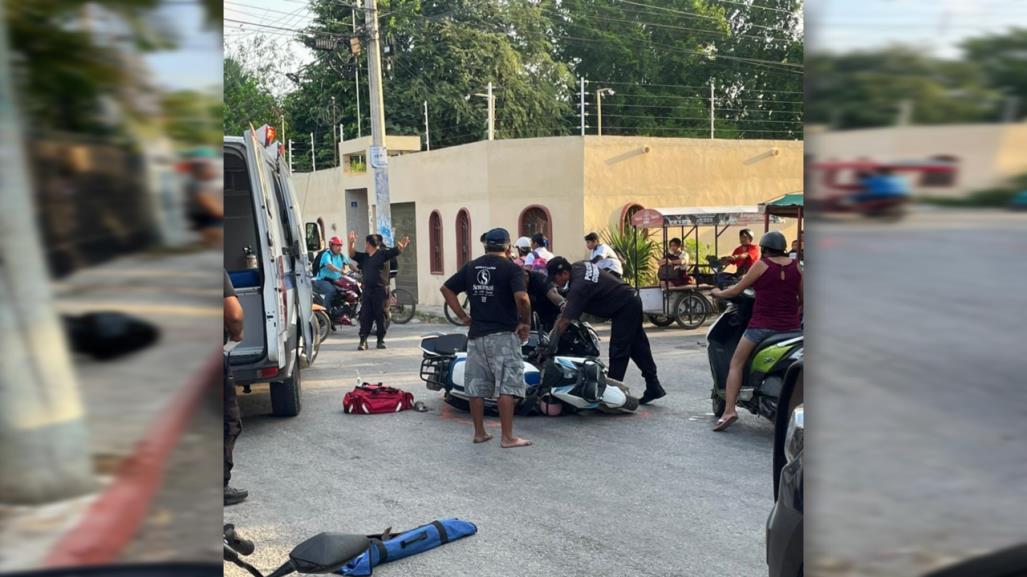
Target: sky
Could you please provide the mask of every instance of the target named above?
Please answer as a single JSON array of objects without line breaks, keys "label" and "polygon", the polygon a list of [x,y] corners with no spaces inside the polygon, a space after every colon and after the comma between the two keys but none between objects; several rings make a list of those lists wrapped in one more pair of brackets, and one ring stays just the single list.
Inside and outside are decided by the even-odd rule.
[{"label": "sky", "polygon": [[220,86],[222,82],[222,61],[223,49],[220,34],[215,30],[205,27],[203,11],[198,4],[184,2],[178,2],[161,9],[162,16],[175,25],[180,35],[178,50],[170,51],[147,55],[145,59],[150,66],[156,78],[158,85],[170,89],[207,89],[213,86]]},{"label": "sky", "polygon": [[837,52],[881,47],[900,42],[915,45],[934,56],[958,59],[961,55],[959,44],[968,37],[1005,32],[1014,25],[1027,28],[1027,1],[1019,0],[807,0],[806,20],[807,24],[807,50],[814,52],[827,49]]}]

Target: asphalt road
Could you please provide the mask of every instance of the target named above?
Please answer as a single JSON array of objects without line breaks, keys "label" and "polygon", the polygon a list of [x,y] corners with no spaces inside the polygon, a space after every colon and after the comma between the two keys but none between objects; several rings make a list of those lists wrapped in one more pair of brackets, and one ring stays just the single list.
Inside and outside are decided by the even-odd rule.
[{"label": "asphalt road", "polygon": [[[439,393],[428,391],[418,378],[420,336],[432,330],[459,330],[451,326],[416,324],[392,328],[388,350],[357,353],[353,328],[328,338],[314,367],[304,371],[304,408],[299,418],[273,419],[265,389],[240,397],[245,427],[237,446],[235,485],[250,490],[250,500],[225,510],[225,519],[258,544],[251,562],[268,571],[280,565],[293,545],[321,531],[366,533],[414,527],[439,518],[458,517],[477,523],[478,535],[378,569],[376,575],[507,577],[511,575],[552,576],[765,576],[764,526],[772,503],[771,454],[772,426],[747,413],[727,434],[711,433],[710,383],[702,332],[652,328],[649,332],[668,397],[632,416],[589,415],[523,418],[514,423],[517,433],[536,442],[534,447],[505,451],[495,442],[473,446],[470,418],[444,404]],[[430,412],[364,416],[342,413],[342,395],[356,383],[358,370],[362,379],[405,387],[428,404]],[[626,381],[638,395],[643,389],[640,374],[631,366]],[[226,566],[226,575],[245,576],[240,569]],[[599,328],[606,350],[609,325]]]},{"label": "asphalt road", "polygon": [[1027,540],[1027,458],[1023,452],[1027,431],[1023,323],[1027,294],[1022,285],[1027,275],[1027,216],[995,212],[919,211],[903,222],[891,225],[861,222],[810,223],[807,266],[807,370],[805,393],[807,408],[807,575],[916,575],[933,566]]}]

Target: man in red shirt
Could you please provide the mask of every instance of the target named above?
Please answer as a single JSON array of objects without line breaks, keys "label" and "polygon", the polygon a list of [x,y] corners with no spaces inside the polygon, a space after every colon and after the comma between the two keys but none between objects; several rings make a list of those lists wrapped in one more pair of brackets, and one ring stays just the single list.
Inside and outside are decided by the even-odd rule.
[{"label": "man in red shirt", "polygon": [[740,278],[760,259],[760,254],[758,246],[753,243],[753,234],[750,229],[746,228],[739,231],[739,237],[740,245],[733,251],[731,256],[725,256],[720,258],[721,265],[734,265],[736,268],[735,277]]}]

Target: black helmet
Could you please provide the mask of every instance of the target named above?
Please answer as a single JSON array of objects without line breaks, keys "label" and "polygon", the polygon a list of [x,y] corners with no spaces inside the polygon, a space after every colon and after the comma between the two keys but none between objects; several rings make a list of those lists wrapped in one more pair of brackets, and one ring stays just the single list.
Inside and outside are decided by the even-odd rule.
[{"label": "black helmet", "polygon": [[785,237],[780,231],[771,231],[764,234],[759,243],[760,249],[769,249],[784,252],[788,250],[788,245]]},{"label": "black helmet", "polygon": [[561,256],[557,256],[547,262],[547,275],[551,278],[563,271],[567,271],[571,270],[571,263],[565,258]]},{"label": "black helmet", "polygon": [[510,242],[510,236],[508,231],[503,228],[495,228],[485,233],[483,241],[486,246],[486,251],[491,252],[498,252],[505,251],[509,248]]}]

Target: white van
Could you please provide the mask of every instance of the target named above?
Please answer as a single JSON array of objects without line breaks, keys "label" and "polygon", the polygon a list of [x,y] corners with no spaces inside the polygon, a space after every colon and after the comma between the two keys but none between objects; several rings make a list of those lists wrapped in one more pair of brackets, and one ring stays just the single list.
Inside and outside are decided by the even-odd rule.
[{"label": "white van", "polygon": [[230,276],[245,313],[243,341],[233,350],[229,359],[236,384],[248,392],[253,383],[270,382],[271,409],[276,416],[296,416],[301,408],[301,367],[313,362],[316,350],[310,269],[305,248],[304,226],[281,145],[274,140],[274,129],[264,126],[241,137],[224,137],[224,265]]}]

